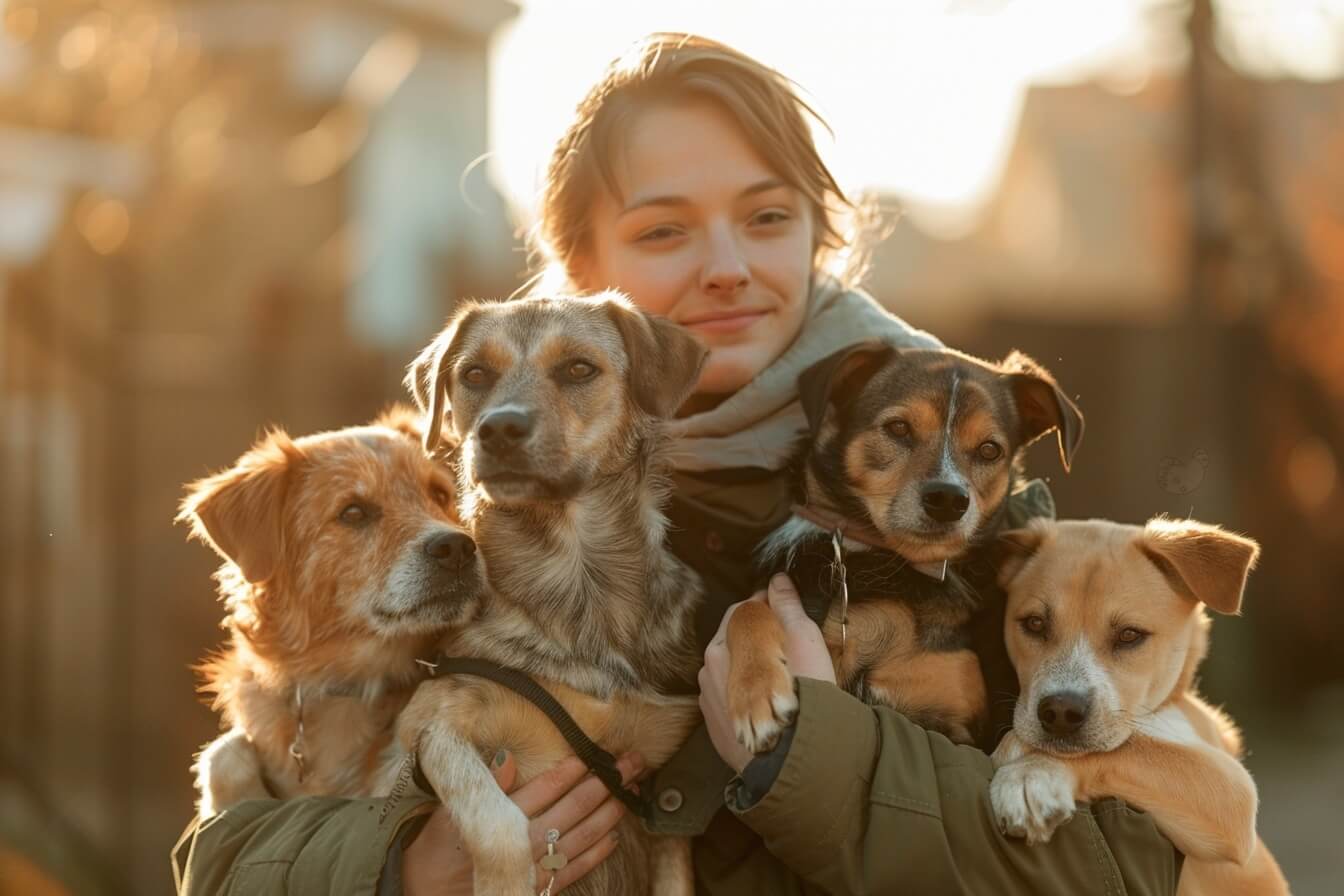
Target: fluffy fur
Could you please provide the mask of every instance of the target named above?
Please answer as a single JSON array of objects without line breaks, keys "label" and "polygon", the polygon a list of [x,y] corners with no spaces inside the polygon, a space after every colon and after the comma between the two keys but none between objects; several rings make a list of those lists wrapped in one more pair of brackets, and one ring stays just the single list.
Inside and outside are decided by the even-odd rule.
[{"label": "fluffy fur", "polygon": [[[664,420],[679,406],[696,382],[705,351],[677,326],[639,313],[608,293],[591,299],[567,297],[472,305],[462,311],[413,366],[408,380],[422,406],[430,409],[432,434],[447,403],[461,448],[461,499],[488,571],[490,597],[480,621],[448,638],[443,649],[453,655],[481,657],[527,672],[561,701],[588,735],[613,754],[638,749],[654,767],[673,755],[700,716],[694,699],[663,696],[677,683],[692,681],[698,665],[691,618],[702,589],[697,576],[665,550],[663,506],[667,496]],[[511,692],[488,681],[459,676],[423,685],[403,713],[398,732],[457,823],[473,859],[477,894],[535,894],[539,883],[527,836],[527,818],[496,788],[482,757],[502,748],[512,751],[523,783],[572,753],[547,717]],[[626,819],[616,853],[570,889],[579,893],[691,892],[687,841],[650,838],[636,819]]]},{"label": "fluffy fur", "polygon": [[445,630],[466,620],[477,608],[482,586],[473,544],[457,520],[451,471],[424,453],[412,410],[396,408],[369,425],[295,439],[272,431],[228,470],[190,485],[179,517],[225,560],[216,576],[226,610],[227,646],[199,669],[228,730],[202,750],[196,767],[201,816],[208,817],[244,799],[312,794],[355,796],[387,792],[394,772],[393,721],[424,674],[416,662]]}]

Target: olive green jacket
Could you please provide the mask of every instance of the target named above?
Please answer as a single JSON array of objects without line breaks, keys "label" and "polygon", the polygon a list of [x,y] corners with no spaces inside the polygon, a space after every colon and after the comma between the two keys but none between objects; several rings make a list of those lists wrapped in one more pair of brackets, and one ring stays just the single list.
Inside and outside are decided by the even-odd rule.
[{"label": "olive green jacket", "polygon": [[[1086,806],[1045,845],[1032,847],[998,833],[987,797],[993,769],[986,754],[922,730],[891,710],[867,706],[831,684],[805,679],[799,682],[800,710],[792,743],[768,792],[750,806],[739,805],[737,781],[713,750],[703,726],[648,785],[658,807],[650,826],[662,832],[692,836],[699,894],[1102,894],[1106,896],[1175,894],[1181,858],[1145,815],[1113,800]],[[412,786],[400,786],[390,800],[307,799],[246,802],[199,826],[190,826],[173,854],[180,894],[376,894],[391,849],[401,833],[432,808],[432,799]],[[712,635],[726,603],[746,597],[752,584],[747,558],[764,529],[778,523],[778,502],[788,500],[775,474],[745,481],[738,470],[732,485],[705,477],[679,483],[672,511],[674,550],[706,577],[709,607],[700,620],[702,644]],[[1013,497],[1012,522],[1054,513],[1048,490],[1036,485]],[[730,496],[743,515],[730,519],[716,499],[743,488],[757,493]]]}]

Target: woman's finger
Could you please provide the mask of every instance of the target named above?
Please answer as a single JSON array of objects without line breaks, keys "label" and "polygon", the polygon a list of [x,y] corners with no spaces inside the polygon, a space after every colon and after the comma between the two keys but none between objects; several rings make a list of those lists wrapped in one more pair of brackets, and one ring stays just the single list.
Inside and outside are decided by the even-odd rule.
[{"label": "woman's finger", "polygon": [[529,818],[535,817],[549,809],[569,793],[587,774],[587,768],[579,758],[572,755],[510,794],[510,797]]},{"label": "woman's finger", "polygon": [[[597,809],[564,834],[555,845],[555,852],[571,858],[581,854],[615,830],[625,813],[625,806],[613,797],[609,797]],[[547,854],[543,832],[543,847],[536,859],[538,863]]]},{"label": "woman's finger", "polygon": [[806,613],[797,590],[789,577],[781,573],[772,577],[768,591],[769,604],[784,630],[786,657],[790,671],[796,676],[835,682],[834,663],[819,627]]},{"label": "woman's finger", "polygon": [[[577,785],[561,800],[545,812],[537,816],[529,826],[534,856],[538,858],[546,852],[546,832],[554,828],[564,837],[612,797],[605,784],[596,777],[589,777]],[[637,754],[627,754],[616,763],[623,780],[628,783],[643,767],[642,757]]]},{"label": "woman's finger", "polygon": [[[570,859],[564,868],[557,872],[552,892],[560,891],[576,882],[599,864],[613,852],[618,844],[618,834],[613,830],[579,855]],[[541,872],[538,881],[539,888],[545,886],[549,880],[550,872]]]}]

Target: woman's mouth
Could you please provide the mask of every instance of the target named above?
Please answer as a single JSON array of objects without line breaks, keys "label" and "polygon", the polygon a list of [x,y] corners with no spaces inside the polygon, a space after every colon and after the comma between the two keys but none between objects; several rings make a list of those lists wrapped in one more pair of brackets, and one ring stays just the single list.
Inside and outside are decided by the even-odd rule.
[{"label": "woman's mouth", "polygon": [[762,310],[733,310],[708,315],[703,315],[683,321],[682,326],[695,332],[710,334],[735,333],[746,329],[765,317],[769,312]]}]

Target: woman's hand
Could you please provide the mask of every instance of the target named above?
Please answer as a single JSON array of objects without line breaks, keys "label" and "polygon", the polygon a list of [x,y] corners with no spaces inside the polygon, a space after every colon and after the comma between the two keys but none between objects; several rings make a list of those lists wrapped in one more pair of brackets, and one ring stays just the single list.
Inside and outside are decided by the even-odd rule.
[{"label": "woman's hand", "polygon": [[[797,591],[788,576],[780,573],[771,579],[768,591],[755,594],[748,600],[768,602],[784,630],[786,658],[792,675],[835,682],[833,663],[819,628],[806,614]],[[727,700],[729,657],[726,641],[728,620],[740,604],[733,604],[724,615],[718,631],[705,651],[705,663],[699,674],[700,704],[713,744],[723,760],[739,773],[753,757],[737,740]]]},{"label": "woman's hand", "polygon": [[[586,766],[576,757],[570,757],[515,791],[516,765],[511,754],[505,753],[491,767],[498,784],[530,819],[529,832],[535,862],[546,854],[546,832],[552,828],[562,833],[555,850],[569,858],[565,867],[556,873],[553,893],[575,882],[605,859],[617,846],[616,826],[626,810],[623,804],[609,793],[600,780],[588,774]],[[405,851],[403,859],[403,883],[406,896],[472,894],[472,864],[449,813],[440,805]],[[616,763],[627,784],[644,769],[641,756],[629,753]],[[546,885],[551,873],[537,867],[539,887]]]}]

